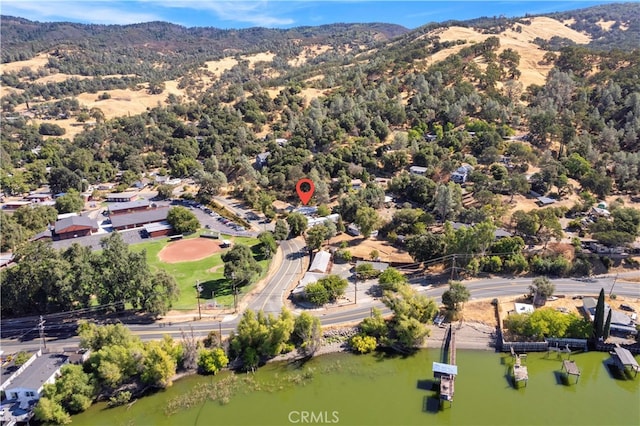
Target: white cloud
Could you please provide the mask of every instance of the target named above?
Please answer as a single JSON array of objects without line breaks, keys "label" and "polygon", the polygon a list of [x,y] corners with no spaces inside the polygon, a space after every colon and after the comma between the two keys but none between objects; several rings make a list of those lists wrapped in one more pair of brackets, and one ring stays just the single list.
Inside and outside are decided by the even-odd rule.
[{"label": "white cloud", "polygon": [[[110,2],[70,1],[31,1],[3,0],[2,11],[3,15],[12,15],[24,17],[31,20],[48,21],[52,19],[87,22],[99,24],[117,24],[121,25],[144,22],[163,20],[162,16],[144,12],[139,12],[128,7],[124,10],[112,6],[119,3]],[[133,5],[130,1],[128,6]]]},{"label": "white cloud", "polygon": [[218,20],[229,22],[238,22],[245,23],[257,26],[269,27],[290,25],[296,22],[292,19],[277,16],[283,11],[291,8],[296,2],[251,1],[197,0],[178,0],[174,1],[158,0],[142,0],[142,2],[161,7],[187,9],[213,13]]}]

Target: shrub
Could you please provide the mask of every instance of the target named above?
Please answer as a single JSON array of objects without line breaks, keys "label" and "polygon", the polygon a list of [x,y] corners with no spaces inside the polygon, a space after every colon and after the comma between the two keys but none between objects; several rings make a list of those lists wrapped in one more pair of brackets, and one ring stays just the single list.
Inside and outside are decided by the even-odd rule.
[{"label": "shrub", "polygon": [[350,344],[353,350],[358,353],[362,354],[371,352],[377,348],[377,342],[375,338],[370,336],[359,334],[355,334],[350,340]]}]

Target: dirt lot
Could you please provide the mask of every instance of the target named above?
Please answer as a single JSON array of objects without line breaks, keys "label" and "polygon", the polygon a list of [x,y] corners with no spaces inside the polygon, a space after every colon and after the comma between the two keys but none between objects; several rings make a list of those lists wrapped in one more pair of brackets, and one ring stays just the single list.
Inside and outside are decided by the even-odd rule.
[{"label": "dirt lot", "polygon": [[340,247],[340,243],[344,241],[348,242],[348,249],[355,258],[371,259],[370,253],[374,250],[378,250],[380,261],[385,262],[410,263],[414,262],[410,255],[405,251],[395,247],[385,241],[378,240],[374,238],[363,239],[362,237],[355,237],[343,233],[330,240],[330,246],[337,249]]},{"label": "dirt lot", "polygon": [[[491,299],[480,300],[472,301],[465,304],[463,312],[464,321],[468,321],[477,322],[493,326],[496,326],[495,310],[491,303]],[[569,298],[559,298],[553,301],[548,301],[545,306],[556,309],[561,308],[566,309],[568,313],[573,313],[577,315],[582,315],[582,300]],[[623,303],[633,307],[640,313],[640,299],[617,296],[615,300],[606,297],[604,301],[618,311],[619,305]],[[503,314],[514,308],[513,304],[517,302],[520,303],[531,303],[520,297],[507,297],[503,298],[499,298]]]}]

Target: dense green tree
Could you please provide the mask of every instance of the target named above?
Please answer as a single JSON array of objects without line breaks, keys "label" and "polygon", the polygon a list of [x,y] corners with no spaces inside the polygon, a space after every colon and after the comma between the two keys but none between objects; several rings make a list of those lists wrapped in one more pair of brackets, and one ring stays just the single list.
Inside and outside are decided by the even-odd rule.
[{"label": "dense green tree", "polygon": [[597,341],[603,338],[604,333],[605,313],[605,297],[604,290],[605,289],[601,288],[597,302],[596,307],[593,323],[593,338]]},{"label": "dense green tree", "polygon": [[325,286],[318,282],[308,284],[305,288],[305,298],[311,303],[318,306],[321,306],[329,302],[329,295],[327,290]]},{"label": "dense green tree", "polygon": [[57,219],[58,213],[55,209],[49,206],[22,206],[15,211],[12,216],[13,220],[14,220],[23,227],[32,232],[39,232],[44,230],[49,225],[54,223]]},{"label": "dense green tree", "polygon": [[55,194],[66,192],[72,189],[79,191],[83,191],[82,178],[72,171],[65,167],[52,168],[49,174],[49,184],[51,192]]},{"label": "dense green tree", "polygon": [[307,218],[302,214],[297,212],[293,212],[287,216],[286,221],[289,227],[289,230],[292,237],[296,237],[303,234],[302,233],[306,230],[307,226]]},{"label": "dense green tree", "polygon": [[377,339],[381,339],[383,337],[387,335],[388,331],[387,323],[382,316],[381,311],[377,308],[372,308],[372,315],[363,319],[359,325],[360,332],[368,336],[371,336]]},{"label": "dense green tree", "polygon": [[222,348],[215,348],[211,349],[201,349],[198,356],[198,367],[201,372],[205,374],[215,374],[228,365],[229,360]]},{"label": "dense green tree", "polygon": [[416,262],[423,262],[438,258],[445,254],[446,244],[445,237],[443,234],[439,234],[428,232],[427,233],[410,237],[406,240],[407,251]]},{"label": "dense green tree", "polygon": [[274,231],[273,235],[276,240],[284,240],[288,238],[289,234],[289,227],[288,222],[282,219],[277,219],[275,224]]},{"label": "dense green tree", "polygon": [[144,357],[142,363],[141,379],[145,383],[152,386],[162,388],[166,388],[172,386],[172,379],[176,372],[176,360],[169,354],[165,350],[160,342],[157,341],[145,342],[144,353]]},{"label": "dense green tree", "polygon": [[291,339],[293,343],[298,349],[299,353],[304,356],[312,356],[318,349],[320,347],[322,335],[322,326],[319,318],[303,311],[300,315],[295,318],[293,331],[291,335]]},{"label": "dense green tree", "polygon": [[85,411],[91,404],[95,395],[95,390],[92,381],[91,375],[84,372],[82,366],[78,365],[66,365],[61,368],[60,375],[53,384],[45,384],[43,390],[43,396],[61,405],[66,412],[73,414]]},{"label": "dense green tree", "polygon": [[17,250],[15,249],[27,240],[28,230],[18,223],[15,220],[12,216],[8,215],[4,212],[0,210],[0,228],[2,231],[2,238],[0,238],[0,251],[4,252]]},{"label": "dense green tree", "polygon": [[56,424],[67,424],[71,423],[71,416],[67,413],[65,411],[62,405],[46,397],[41,397],[34,409],[34,417],[38,420],[42,422]]},{"label": "dense green tree", "polygon": [[62,214],[66,213],[79,212],[84,208],[84,200],[80,194],[75,190],[70,190],[63,195],[56,198],[55,203],[55,208],[58,212]]},{"label": "dense green tree", "polygon": [[470,297],[470,293],[468,289],[465,285],[458,281],[449,281],[449,289],[445,291],[442,295],[442,302],[447,308],[449,310],[456,313],[460,311],[464,303],[468,301]]},{"label": "dense green tree", "polygon": [[169,199],[173,197],[173,193],[174,187],[173,185],[163,184],[162,184],[157,187],[158,195],[157,194],[158,199],[163,200]]},{"label": "dense green tree", "polygon": [[360,207],[356,213],[355,222],[364,238],[368,238],[373,231],[378,229],[382,225],[382,220],[378,214],[377,211],[370,207]]},{"label": "dense green tree", "polygon": [[401,286],[408,283],[406,276],[396,269],[392,267],[388,267],[378,276],[378,280],[380,287],[384,290],[398,291]]},{"label": "dense green tree", "polygon": [[323,242],[327,239],[329,231],[326,226],[322,225],[317,225],[309,228],[305,233],[305,241],[308,249],[310,253],[321,248]]},{"label": "dense green tree", "polygon": [[251,249],[247,246],[243,244],[236,244],[228,251],[221,256],[224,263],[224,276],[233,282],[235,286],[244,286],[252,283],[259,275],[262,271],[261,267],[254,258]]},{"label": "dense green tree", "polygon": [[195,232],[200,227],[200,223],[194,213],[184,207],[176,206],[170,209],[167,215],[167,220],[172,226],[175,232],[179,234],[190,234]]},{"label": "dense green tree", "polygon": [[548,278],[543,276],[534,278],[532,285],[529,286],[529,290],[531,295],[537,295],[545,300],[552,295],[555,291],[555,286]]},{"label": "dense green tree", "polygon": [[266,231],[259,234],[258,238],[261,244],[260,246],[260,250],[264,258],[269,259],[273,257],[277,250],[278,246],[273,234],[269,231]]}]

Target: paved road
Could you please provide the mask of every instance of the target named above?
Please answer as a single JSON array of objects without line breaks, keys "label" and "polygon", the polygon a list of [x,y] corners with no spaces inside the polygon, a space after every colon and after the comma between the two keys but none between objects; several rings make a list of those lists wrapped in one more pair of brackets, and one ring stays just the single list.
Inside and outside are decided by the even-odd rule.
[{"label": "paved road", "polygon": [[304,241],[300,238],[290,240],[282,241],[280,245],[280,249],[283,257],[281,266],[274,274],[262,291],[257,294],[249,303],[248,307],[255,311],[261,310],[268,313],[279,313],[283,306],[283,299],[289,295],[287,291],[296,280],[303,272],[303,261],[307,253]]}]

